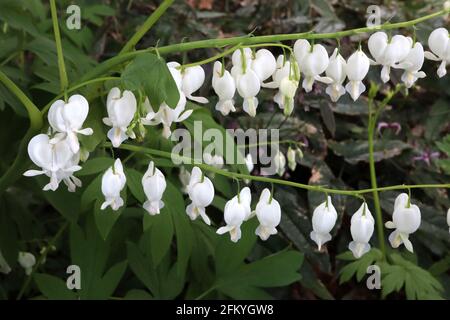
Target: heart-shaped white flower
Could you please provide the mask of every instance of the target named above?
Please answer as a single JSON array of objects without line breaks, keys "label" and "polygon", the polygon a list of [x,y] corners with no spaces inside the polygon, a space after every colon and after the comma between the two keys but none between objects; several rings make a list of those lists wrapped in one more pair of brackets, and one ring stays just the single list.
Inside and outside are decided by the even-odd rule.
[{"label": "heart-shaped white flower", "polygon": [[[94,131],[90,128],[86,128],[82,129],[83,124],[87,117],[89,112],[89,102],[82,96],[77,94],[72,96],[68,99],[67,103],[62,100],[55,101],[51,106],[48,113],[48,120],[51,127],[57,132],[63,133],[65,135],[58,135],[57,138],[67,138],[68,142],[73,153],[77,153],[79,151],[80,147],[77,134],[88,135],[92,135]],[[51,142],[57,142],[55,139]]]},{"label": "heart-shaped white flower", "polygon": [[112,127],[107,134],[108,137],[115,148],[119,147],[121,143],[129,138],[133,138],[127,133],[127,129],[134,117],[137,109],[137,101],[132,91],[126,90],[121,93],[120,88],[114,87],[109,91],[107,98],[107,109],[108,117],[103,118],[104,125],[105,124]]}]

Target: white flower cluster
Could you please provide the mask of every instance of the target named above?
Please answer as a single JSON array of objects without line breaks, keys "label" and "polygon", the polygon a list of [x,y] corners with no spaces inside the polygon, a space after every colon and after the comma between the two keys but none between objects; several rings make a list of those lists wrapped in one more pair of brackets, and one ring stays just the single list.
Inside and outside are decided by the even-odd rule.
[{"label": "white flower cluster", "polygon": [[39,134],[35,136],[29,141],[28,148],[28,153],[30,158],[34,164],[41,168],[41,170],[29,170],[24,173],[25,176],[34,176],[44,174],[50,178],[50,182],[44,186],[43,190],[56,190],[62,180],[67,186],[69,191],[74,192],[76,187],[81,187],[81,181],[72,174],[82,168],[78,165],[82,154],[77,134],[88,135],[94,134],[92,128],[81,128],[88,115],[89,109],[88,101],[82,95],[74,95],[69,98],[67,102],[60,100],[55,101],[50,107],[48,115],[48,120],[50,127],[47,134]]},{"label": "white flower cluster", "polygon": [[[401,79],[407,88],[412,87],[416,80],[427,76],[421,70],[425,58],[436,61],[441,61],[437,73],[440,78],[446,74],[446,66],[450,60],[450,40],[448,31],[442,27],[431,32],[428,40],[428,44],[432,52],[424,52],[422,44],[402,35],[396,35],[391,38],[384,32],[377,32],[371,35],[368,42],[368,48],[373,59],[369,58],[359,47],[346,61],[336,48],[329,58],[326,48],[319,44],[312,45],[306,40],[300,39],[295,42],[293,49],[295,59],[280,55],[276,60],[269,50],[263,49],[254,52],[249,48],[242,48],[235,51],[232,56],[232,65],[231,72],[227,71],[219,61],[214,64],[212,86],[219,98],[215,108],[225,116],[236,111],[233,100],[236,90],[243,99],[243,110],[251,116],[255,117],[258,104],[257,95],[262,87],[279,89],[274,100],[286,115],[290,115],[294,106],[294,98],[300,79],[300,74],[303,74],[302,86],[305,92],[310,92],[315,81],[327,84],[326,92],[334,103],[347,91],[354,101],[366,90],[363,81],[369,70],[370,65],[382,65],[381,78],[384,83],[389,82],[391,68],[404,70]],[[272,82],[264,82],[271,77]],[[348,80],[344,87],[344,81]]]},{"label": "white flower cluster", "polygon": [[[19,252],[17,260],[19,264],[24,270],[26,275],[31,275],[33,268],[34,267],[36,263],[36,259],[34,255],[32,253],[28,252]],[[9,274],[12,270],[10,266],[7,262],[3,256],[2,252],[0,250],[0,273],[7,274]]]},{"label": "white flower cluster", "polygon": [[[395,229],[388,238],[393,248],[397,248],[403,243],[405,248],[413,253],[413,248],[412,244],[409,240],[409,235],[417,231],[421,223],[421,216],[420,209],[415,205],[410,203],[410,198],[406,193],[402,193],[396,199],[394,205],[394,211],[392,217],[393,221],[386,222],[385,226],[390,229]],[[365,201],[358,210],[352,216],[350,229],[353,240],[349,243],[348,247],[352,252],[355,258],[359,258],[370,250],[371,247],[369,243],[374,231],[375,221]],[[330,233],[336,223],[337,217],[337,212],[332,203],[331,198],[328,196],[326,201],[319,205],[313,212],[312,223],[313,230],[310,235],[311,239],[317,244],[319,251],[326,242],[330,241],[332,237]],[[448,218],[450,217],[450,212]]]},{"label": "white flower cluster", "polygon": [[[276,228],[280,222],[281,216],[281,209],[279,204],[272,196],[268,189],[264,189],[256,206],[255,212],[251,210],[251,193],[249,188],[245,187],[234,197],[225,204],[224,211],[224,218],[226,226],[222,227],[217,230],[218,234],[230,233],[230,238],[233,242],[237,242],[241,237],[241,232],[240,228],[243,222],[248,220],[256,215],[260,224],[255,233],[263,240],[267,240],[269,236],[277,233]],[[206,224],[210,225],[211,221],[207,215],[205,209],[212,203],[215,194],[214,187],[210,179],[204,175],[198,167],[194,167],[189,177],[189,181],[185,189],[192,203],[186,207],[186,212],[193,221],[200,216]],[[181,181],[186,181],[186,172],[180,175]]]}]

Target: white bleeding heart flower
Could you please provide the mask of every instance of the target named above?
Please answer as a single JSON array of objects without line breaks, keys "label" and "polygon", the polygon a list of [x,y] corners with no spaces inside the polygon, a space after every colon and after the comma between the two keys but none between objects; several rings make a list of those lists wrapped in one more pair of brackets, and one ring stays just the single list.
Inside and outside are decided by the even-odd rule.
[{"label": "white bleeding heart flower", "polygon": [[278,149],[273,159],[276,173],[280,176],[284,175],[286,163],[286,159],[283,153]]},{"label": "white bleeding heart flower", "polygon": [[205,74],[204,69],[200,66],[194,66],[192,67],[188,67],[182,70],[181,74],[182,76],[182,85],[181,87],[182,91],[188,100],[189,99],[195,101],[199,103],[208,103],[208,99],[204,97],[195,96],[191,95],[198,90],[203,85],[205,78]]},{"label": "white bleeding heart flower", "polygon": [[[237,76],[244,74],[247,70],[251,68],[253,56],[253,53],[251,49],[247,47],[247,48],[238,49],[233,52],[232,57],[232,65],[233,65],[231,73],[236,82],[237,80]],[[245,71],[244,69],[245,66]]]},{"label": "white bleeding heart flower", "polygon": [[163,130],[162,134],[164,138],[169,138],[171,134],[171,127],[172,123],[176,123],[181,122],[185,120],[192,114],[193,110],[185,110],[186,104],[186,98],[184,94],[180,91],[180,98],[177,105],[174,109],[170,107],[165,103],[161,103],[159,110],[155,113],[148,99],[144,100],[144,108],[147,112],[147,116],[141,119],[141,123],[145,125],[154,125],[163,124]]},{"label": "white bleeding heart flower", "polygon": [[276,61],[276,69],[272,76],[273,81],[271,82],[266,83],[262,83],[262,87],[276,89],[274,88],[279,88],[281,84],[281,81],[285,78],[289,78],[289,77],[291,70],[291,62],[283,55],[279,55]]},{"label": "white bleeding heart flower", "polygon": [[92,135],[94,131],[90,128],[86,128],[82,129],[83,124],[87,117],[89,112],[89,102],[81,95],[76,94],[69,98],[67,103],[62,100],[55,101],[51,106],[48,113],[48,120],[51,127],[57,132],[64,133],[64,135],[58,135],[57,138],[66,138],[68,141],[71,149],[73,153],[77,153],[79,151],[80,147],[77,134],[88,135]]},{"label": "white bleeding heart flower", "polygon": [[420,209],[415,205],[411,204],[408,195],[405,193],[401,193],[396,199],[394,205],[394,210],[391,221],[386,222],[385,226],[390,229],[396,229],[389,235],[389,240],[393,248],[398,248],[402,244],[404,244],[406,249],[411,252],[413,252],[413,247],[411,242],[409,239],[409,235],[415,232],[420,227],[421,221],[421,216]]},{"label": "white bleeding heart flower", "polygon": [[426,51],[425,53],[425,57],[430,60],[437,61],[442,61],[437,71],[438,76],[441,77],[445,76],[447,72],[446,67],[450,60],[450,44],[449,33],[447,29],[443,28],[438,28],[433,31],[430,35],[428,39],[428,45],[432,52]]},{"label": "white bleeding heart flower", "polygon": [[0,273],[7,274],[9,274],[11,271],[11,269],[9,265],[3,256],[1,250],[0,253]]},{"label": "white bleeding heart flower", "polygon": [[203,159],[205,163],[216,168],[220,169],[222,168],[224,164],[224,160],[222,156],[218,155],[217,154],[213,156],[209,153],[206,153],[206,151],[203,155]]},{"label": "white bleeding heart flower", "polygon": [[255,58],[251,62],[251,67],[261,81],[261,85],[263,85],[263,82],[272,76],[276,70],[277,66],[277,63],[274,56],[269,50],[265,49],[261,49],[256,51]]},{"label": "white bleeding heart flower", "polygon": [[248,69],[245,73],[237,77],[237,89],[239,94],[243,99],[243,107],[244,111],[252,117],[256,117],[256,111],[258,104],[258,100],[256,97],[259,92],[261,87],[259,78],[256,74],[252,69]]},{"label": "white bleeding heart flower", "polygon": [[60,182],[64,181],[70,191],[75,191],[75,186],[81,186],[81,181],[72,174],[82,168],[78,165],[79,159],[79,153],[73,153],[67,140],[68,139],[57,138],[53,144],[46,134],[38,134],[31,139],[28,145],[28,153],[30,158],[34,164],[41,168],[41,170],[29,170],[24,173],[24,176],[30,177],[44,174],[50,178],[50,182],[44,186],[43,190],[50,190],[55,191],[58,187]]},{"label": "white bleeding heart flower", "polygon": [[353,241],[349,243],[348,247],[353,253],[354,257],[358,259],[366,253],[369,252],[371,247],[369,243],[374,231],[374,227],[375,223],[374,219],[365,202],[361,206],[353,215],[351,219],[351,228],[350,228]]},{"label": "white bleeding heart flower", "polygon": [[320,76],[327,68],[329,63],[329,59],[328,54],[326,50],[322,45],[318,44],[311,46],[307,40],[303,39],[300,39],[295,42],[294,47],[294,53],[301,72],[305,75],[302,85],[306,92],[310,92],[315,81],[323,82],[324,83],[329,84],[333,81],[328,77],[324,77]]},{"label": "white bleeding heart flower", "polygon": [[447,223],[449,227],[449,234],[450,232],[450,209],[448,209],[447,214],[447,220],[446,218],[447,222]]},{"label": "white bleeding heart flower", "polygon": [[190,172],[183,166],[181,166],[179,174],[179,179],[182,185],[182,190],[181,190],[183,193],[187,194],[187,187],[189,183],[190,179]]},{"label": "white bleeding heart flower", "polygon": [[123,207],[124,202],[120,195],[120,191],[121,192],[125,186],[126,182],[126,177],[124,173],[122,164],[119,158],[115,160],[115,161],[112,167],[108,168],[103,175],[102,180],[101,190],[103,195],[104,195],[105,199],[101,206],[101,210],[103,210],[110,206],[112,210],[117,211],[122,205]]},{"label": "white bleeding heart flower", "polygon": [[406,87],[409,88],[415,83],[417,79],[426,77],[426,74],[422,71],[419,70],[423,67],[424,57],[424,50],[422,44],[417,41],[409,52],[408,56],[402,61],[402,63],[409,66],[404,68],[405,70],[402,75],[401,79],[405,84]]},{"label": "white bleeding heart flower", "polygon": [[250,153],[246,155],[245,160],[245,164],[247,168],[249,173],[251,173],[253,171],[254,167],[253,157],[252,157],[251,153]]},{"label": "white bleeding heart flower", "polygon": [[163,194],[166,188],[166,181],[164,176],[162,172],[157,168],[155,166],[153,160],[149,164],[148,168],[142,179],[142,183],[144,192],[147,198],[142,207],[151,215],[159,214],[161,209],[164,207],[164,203],[162,199]]},{"label": "white bleeding heart flower", "polygon": [[347,75],[349,81],[345,87],[347,91],[350,95],[355,102],[359,97],[366,89],[366,88],[362,81],[366,76],[369,70],[370,64],[370,60],[362,50],[359,49],[351,55],[348,59],[345,68],[345,72]]},{"label": "white bleeding heart flower", "polygon": [[259,221],[259,225],[255,231],[255,234],[260,237],[260,239],[264,241],[268,239],[272,235],[278,234],[276,228],[279,224],[281,220],[281,208],[277,200],[272,197],[269,189],[265,188],[262,192],[259,200],[256,206],[255,212],[258,220]]},{"label": "white bleeding heart flower", "polygon": [[198,167],[194,167],[191,173],[190,179],[189,183],[187,187],[187,191],[191,202],[186,208],[186,212],[189,217],[193,220],[197,219],[199,215],[208,226],[211,223],[209,217],[206,215],[205,208],[211,204],[214,198],[214,187],[210,179],[203,175],[201,171]]},{"label": "white bleeding heart flower", "polygon": [[126,90],[121,93],[120,88],[114,87],[109,91],[107,98],[107,109],[108,117],[103,118],[103,123],[113,128],[108,131],[107,135],[112,144],[115,148],[119,147],[121,143],[129,138],[133,138],[127,133],[127,129],[134,117],[137,109],[137,101],[132,91]]},{"label": "white bleeding heart flower", "polygon": [[166,64],[172,76],[172,77],[176,84],[179,90],[183,89],[182,88],[182,75],[180,70],[181,66],[178,62],[173,61],[171,62],[167,62],[167,64]]},{"label": "white bleeding heart flower", "polygon": [[333,102],[336,102],[341,96],[345,94],[345,89],[343,85],[346,78],[346,62],[344,58],[340,54],[338,49],[336,48],[330,58],[328,66],[326,70],[326,74],[333,82],[328,85],[326,89],[326,92],[330,97]]},{"label": "white bleeding heart flower", "polygon": [[215,107],[216,110],[221,112],[225,116],[231,112],[235,112],[235,110],[233,98],[235,94],[236,88],[235,82],[229,71],[223,69],[222,63],[216,60],[213,70],[212,85],[215,92],[218,95],[219,99]]},{"label": "white bleeding heart flower", "polygon": [[389,39],[386,33],[380,31],[371,35],[368,41],[368,47],[371,54],[375,60],[376,64],[382,65],[381,78],[384,83],[388,82],[390,79],[390,68],[403,68],[409,66],[407,62],[399,63],[407,57],[412,46],[412,40],[410,37],[406,37],[402,35],[396,35]]},{"label": "white bleeding heart flower", "polygon": [[330,196],[328,196],[326,201],[322,203],[314,210],[312,220],[312,224],[313,230],[310,234],[310,238],[318,245],[318,249],[321,250],[322,245],[329,241],[332,237],[330,233],[334,226],[336,222],[337,218],[337,214],[336,210],[333,205]]},{"label": "white bleeding heart flower", "polygon": [[295,171],[297,165],[296,160],[296,151],[290,147],[289,146],[287,153],[288,167],[289,167],[291,171]]},{"label": "white bleeding heart flower", "polygon": [[24,268],[26,275],[31,275],[33,268],[36,263],[36,259],[34,255],[32,253],[28,252],[19,252],[18,259],[18,261],[22,268]]},{"label": "white bleeding heart flower", "polygon": [[281,80],[278,93],[274,96],[274,100],[283,111],[284,109],[284,115],[289,116],[292,112],[294,108],[294,100],[296,92],[298,87],[299,81],[286,77]]},{"label": "white bleeding heart flower", "polygon": [[245,186],[238,195],[234,197],[225,204],[224,211],[224,219],[227,226],[221,227],[217,230],[217,234],[221,235],[229,232],[231,241],[236,242],[241,238],[241,231],[240,227],[243,222],[250,216],[251,212],[250,206],[251,200],[251,193],[249,188]]}]

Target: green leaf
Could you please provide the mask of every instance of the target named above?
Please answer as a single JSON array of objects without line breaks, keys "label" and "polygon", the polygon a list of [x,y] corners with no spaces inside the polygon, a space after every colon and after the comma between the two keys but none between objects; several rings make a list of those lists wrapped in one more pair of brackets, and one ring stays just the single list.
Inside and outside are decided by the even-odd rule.
[{"label": "green leaf", "polygon": [[361,258],[357,259],[352,256],[351,252],[347,252],[336,257],[341,260],[345,260],[347,261],[352,260],[354,261],[343,267],[340,272],[340,284],[349,281],[355,274],[359,283],[366,274],[368,267],[376,262],[381,260],[382,256],[381,252],[377,248],[372,248],[368,253],[364,254]]},{"label": "green leaf", "polygon": [[76,176],[83,176],[92,175],[101,172],[105,171],[114,164],[114,159],[105,157],[97,157],[99,158],[95,158],[87,160],[83,165],[81,170],[76,173]]},{"label": "green leaf", "polygon": [[110,206],[101,211],[101,206],[104,200],[105,199],[97,199],[94,206],[94,215],[96,224],[99,231],[101,235],[104,240],[108,237],[109,233],[126,206],[126,192],[121,192],[121,196],[123,199],[125,204],[116,211],[112,210]]},{"label": "green leaf", "polygon": [[246,222],[241,226],[242,236],[240,240],[236,243],[232,242],[227,234],[221,236],[216,248],[215,255],[216,274],[219,276],[226,274],[232,270],[234,270],[242,264],[251,251],[256,242],[255,230],[258,224],[257,219],[252,219]]},{"label": "green leaf", "polygon": [[125,169],[125,174],[127,178],[127,182],[126,182],[133,196],[141,203],[145,202],[146,197],[143,189],[142,182],[143,173],[140,172],[134,169],[126,168]]},{"label": "green leaf", "polygon": [[64,281],[56,277],[46,274],[40,274],[38,273],[33,275],[33,277],[40,292],[47,298],[53,300],[77,300],[77,294],[69,289]]},{"label": "green leaf", "polygon": [[168,207],[164,207],[159,215],[152,216],[153,221],[152,226],[150,230],[151,234],[150,241],[152,255],[152,259],[155,267],[159,265],[159,264],[170,248],[170,247],[174,233],[174,227],[171,213]]},{"label": "green leaf", "polygon": [[[349,164],[355,164],[361,161],[368,162],[369,160],[369,153],[368,142],[364,140],[346,140],[341,142],[329,141],[329,146],[337,156],[342,156]],[[376,140],[374,144],[374,158],[376,162],[394,157],[399,155],[406,149],[410,148],[409,145],[399,140]]]},{"label": "green leaf", "polygon": [[[43,196],[62,216],[71,222],[77,222],[78,216],[80,209],[80,196],[76,193],[68,192],[63,183],[61,183],[59,187],[56,191],[42,191]],[[41,190],[48,182],[48,177],[38,176],[36,178]]]},{"label": "green leaf", "polygon": [[178,89],[163,58],[162,58],[150,53],[146,53],[138,56],[126,67],[122,74],[121,78],[126,88],[130,90],[143,90],[149,99],[151,104],[154,108],[158,108],[164,101],[170,107],[175,108],[180,98]]}]

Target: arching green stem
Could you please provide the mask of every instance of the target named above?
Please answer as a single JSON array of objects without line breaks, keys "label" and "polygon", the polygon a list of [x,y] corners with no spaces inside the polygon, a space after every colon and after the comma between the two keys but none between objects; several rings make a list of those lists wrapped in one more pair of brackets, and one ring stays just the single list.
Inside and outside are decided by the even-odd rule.
[{"label": "arching green stem", "polygon": [[61,39],[58,20],[55,0],[50,0],[50,5],[52,21],[56,46],[57,55],[59,72],[60,78],[61,92],[63,92],[67,89],[68,85],[68,79],[64,61],[64,57],[62,48]]},{"label": "arching green stem", "polygon": [[[298,183],[291,181],[265,177],[261,176],[256,176],[228,171],[205,164],[199,164],[195,163],[199,168],[208,171],[233,179],[244,179],[289,186],[297,188],[325,193],[353,196],[360,198],[360,195],[375,192],[373,191],[383,192],[381,191],[404,190],[418,188],[450,188],[450,184],[434,184],[412,185],[399,185],[376,188],[356,190],[344,190],[328,188],[316,185],[309,185]],[[164,151],[128,144],[122,144],[117,148],[152,155],[175,160],[189,164],[194,164],[194,160],[190,158],[181,156]],[[110,147],[112,146],[110,142],[102,144],[106,147]]]}]

